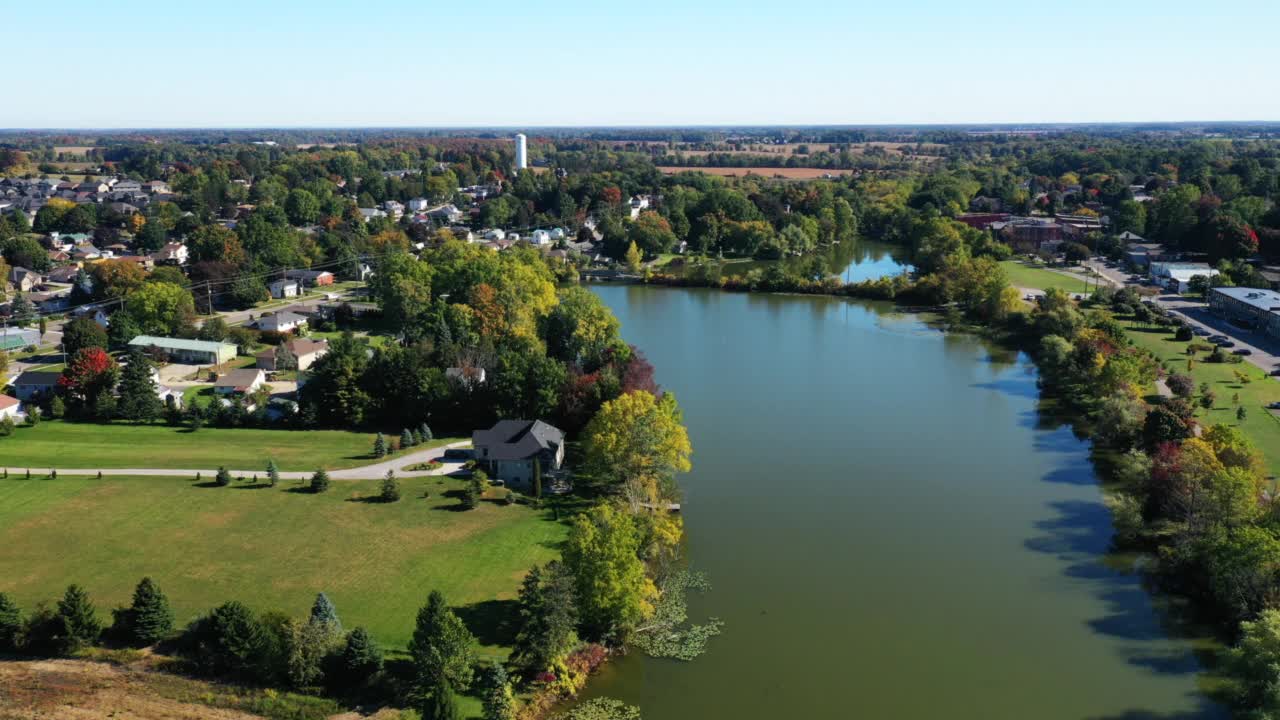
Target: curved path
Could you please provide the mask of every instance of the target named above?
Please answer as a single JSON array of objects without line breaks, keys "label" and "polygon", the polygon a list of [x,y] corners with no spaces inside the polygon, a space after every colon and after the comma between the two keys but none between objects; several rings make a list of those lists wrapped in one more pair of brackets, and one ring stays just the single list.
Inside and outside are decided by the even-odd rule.
[{"label": "curved path", "polygon": [[[364,466],[328,471],[330,478],[336,480],[381,479],[391,469],[399,477],[420,477],[452,474],[461,470],[465,460],[444,462],[440,468],[428,471],[403,471],[404,467],[429,461],[441,456],[446,450],[469,447],[471,441],[460,441],[424,450],[414,451]],[[0,467],[11,475],[22,475],[30,469],[35,475],[46,475],[53,469],[60,475],[85,476],[148,476],[173,477],[203,475],[212,478],[218,469],[129,468],[92,468]],[[227,468],[233,477],[258,475],[265,478],[265,467],[259,467],[249,470]],[[280,479],[309,479],[315,471],[279,471]]]}]

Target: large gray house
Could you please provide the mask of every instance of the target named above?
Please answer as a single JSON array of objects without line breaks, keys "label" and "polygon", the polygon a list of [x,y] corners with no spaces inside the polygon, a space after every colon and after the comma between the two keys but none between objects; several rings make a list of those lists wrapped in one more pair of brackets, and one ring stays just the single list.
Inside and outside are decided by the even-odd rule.
[{"label": "large gray house", "polygon": [[510,485],[528,487],[532,484],[535,460],[540,461],[542,473],[546,473],[560,469],[564,459],[564,432],[540,420],[501,420],[490,429],[473,431],[473,443],[476,459],[493,478],[500,479]]}]

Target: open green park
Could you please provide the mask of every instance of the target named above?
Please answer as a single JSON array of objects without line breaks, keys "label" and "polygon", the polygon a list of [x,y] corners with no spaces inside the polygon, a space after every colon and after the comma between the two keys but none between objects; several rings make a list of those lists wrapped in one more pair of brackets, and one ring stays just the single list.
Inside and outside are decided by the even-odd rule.
[{"label": "open green park", "polygon": [[480,640],[485,654],[500,655],[511,641],[505,621],[514,616],[509,606],[527,569],[554,558],[567,529],[550,510],[486,500],[473,510],[462,511],[457,496],[465,481],[442,477],[402,478],[400,502],[377,503],[379,480],[335,481],[328,493],[307,493],[299,481],[284,480],[276,487],[238,482],[224,488],[186,478],[128,477],[50,479],[34,473],[31,480],[16,477],[0,480],[0,590],[11,593],[24,608],[59,597],[70,582],[85,586],[105,619],[113,607],[126,604],[141,577],[150,575],[168,595],[180,625],[226,600],[238,599],[258,611],[279,610],[291,615],[305,615],[317,592],[326,592],[335,603],[346,627],[364,626],[386,647],[404,649],[413,630],[415,614],[433,588],[442,591]]},{"label": "open green park", "polygon": [[[100,469],[119,468],[204,469],[223,465],[237,469],[264,467],[268,459],[274,459],[282,471],[312,471],[319,468],[342,469],[373,463],[372,450],[375,434],[332,430],[290,430],[205,427],[193,432],[190,428],[161,425],[137,425],[118,422],[109,424],[45,421],[34,427],[19,426],[12,437],[0,438],[0,465],[11,467]],[[440,438],[416,450],[447,444],[457,439]]]},{"label": "open green park", "polygon": [[1020,260],[1005,260],[1000,263],[1000,267],[1004,270],[1010,283],[1015,287],[1045,290],[1055,288],[1072,293],[1084,293],[1092,291],[1094,284],[1091,279],[1087,284],[1084,276],[1068,271],[1057,271]]},{"label": "open green park", "polygon": [[[1208,353],[1200,352],[1195,355],[1192,366],[1188,372],[1186,348],[1191,343],[1175,340],[1172,330],[1129,321],[1122,324],[1135,345],[1151,352],[1171,371],[1190,375],[1197,387],[1206,382],[1216,396],[1215,406],[1208,411],[1196,405],[1197,415],[1204,424],[1237,424],[1253,440],[1265,457],[1271,474],[1280,476],[1280,421],[1266,405],[1280,400],[1280,382],[1268,376],[1259,367],[1247,362],[1212,363],[1204,360]],[[1232,399],[1238,395],[1240,405],[1246,409],[1246,418],[1240,423],[1236,417],[1237,408]],[[1241,382],[1237,373],[1247,377],[1250,382]]]}]

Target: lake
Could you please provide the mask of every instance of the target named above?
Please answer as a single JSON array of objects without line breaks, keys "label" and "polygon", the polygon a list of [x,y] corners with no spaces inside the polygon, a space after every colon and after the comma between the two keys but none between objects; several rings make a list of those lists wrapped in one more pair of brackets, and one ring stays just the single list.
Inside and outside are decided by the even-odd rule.
[{"label": "lake", "polygon": [[711,579],[713,590],[690,601],[693,620],[715,615],[726,623],[706,655],[689,664],[632,655],[613,663],[590,685],[588,696],[611,696],[639,705],[648,720],[827,718],[1179,719],[1220,714],[1198,690],[1201,667],[1189,641],[1178,637],[1137,574],[1108,553],[1112,529],[1089,458],[1089,446],[1040,414],[1035,368],[1026,357],[993,349],[974,337],[940,332],[890,306],[832,298],[735,294],[703,289],[616,286],[595,288],[622,321],[623,335],[653,361],[660,384],[680,400],[694,449],[693,471],[682,477],[688,558]]}]

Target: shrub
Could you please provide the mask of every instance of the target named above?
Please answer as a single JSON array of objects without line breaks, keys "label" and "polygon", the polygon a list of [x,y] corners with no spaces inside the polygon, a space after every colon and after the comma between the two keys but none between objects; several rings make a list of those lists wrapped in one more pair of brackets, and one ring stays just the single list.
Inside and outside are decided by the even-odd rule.
[{"label": "shrub", "polygon": [[17,647],[17,642],[22,629],[22,619],[20,609],[7,594],[0,592],[0,652],[13,652]]},{"label": "shrub", "polygon": [[225,487],[230,485],[232,481],[232,477],[226,467],[220,465],[215,478],[215,484],[220,487]]},{"label": "shrub", "polygon": [[1192,329],[1186,325],[1180,325],[1175,332],[1175,339],[1184,342],[1192,340],[1194,336]]}]

